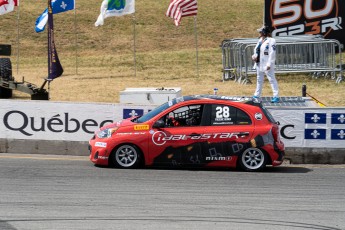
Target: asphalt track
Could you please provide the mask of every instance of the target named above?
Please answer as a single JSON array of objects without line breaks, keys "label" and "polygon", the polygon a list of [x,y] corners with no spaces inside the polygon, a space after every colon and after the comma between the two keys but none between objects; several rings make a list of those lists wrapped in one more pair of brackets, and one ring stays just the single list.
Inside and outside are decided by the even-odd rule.
[{"label": "asphalt track", "polygon": [[146,169],[130,170],[112,169],[96,167],[85,157],[33,155],[0,154],[0,230],[77,229],[219,229],[263,229],[267,230],[280,229],[322,229],[326,230],[345,229],[345,165],[328,166],[324,165],[300,165],[271,168],[261,173],[249,173],[232,170],[198,170]]}]

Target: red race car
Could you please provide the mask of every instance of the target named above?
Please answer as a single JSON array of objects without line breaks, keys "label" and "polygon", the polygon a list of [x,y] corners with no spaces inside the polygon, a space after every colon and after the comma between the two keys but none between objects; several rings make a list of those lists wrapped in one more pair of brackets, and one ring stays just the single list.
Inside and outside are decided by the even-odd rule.
[{"label": "red race car", "polygon": [[279,136],[279,129],[278,124],[267,110],[257,101],[251,98],[231,97],[212,95],[198,95],[196,96],[186,96],[174,99],[160,106],[140,117],[131,118],[102,127],[89,142],[90,160],[97,165],[106,165],[124,168],[135,168],[141,166],[157,166],[161,165],[170,166],[225,167],[239,167],[246,171],[258,171],[264,169],[266,165],[276,166],[282,164],[284,153],[284,145]]}]

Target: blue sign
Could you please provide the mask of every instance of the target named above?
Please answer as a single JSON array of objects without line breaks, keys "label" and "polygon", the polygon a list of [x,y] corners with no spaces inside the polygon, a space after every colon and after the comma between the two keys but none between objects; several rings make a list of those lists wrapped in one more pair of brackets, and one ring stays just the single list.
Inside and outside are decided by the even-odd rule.
[{"label": "blue sign", "polygon": [[345,142],[345,129],[332,129],[331,132],[331,139],[334,140],[344,140]]},{"label": "blue sign", "polygon": [[305,139],[320,139],[325,140],[326,138],[326,129],[305,129]]},{"label": "blue sign", "polygon": [[345,124],[345,114],[343,113],[332,113],[331,116],[331,123],[334,124]]},{"label": "blue sign", "polygon": [[142,109],[124,109],[123,112],[123,119],[125,119],[133,117],[142,116],[144,114],[144,110]]},{"label": "blue sign", "polygon": [[305,113],[305,123],[308,124],[326,124],[326,113]]}]

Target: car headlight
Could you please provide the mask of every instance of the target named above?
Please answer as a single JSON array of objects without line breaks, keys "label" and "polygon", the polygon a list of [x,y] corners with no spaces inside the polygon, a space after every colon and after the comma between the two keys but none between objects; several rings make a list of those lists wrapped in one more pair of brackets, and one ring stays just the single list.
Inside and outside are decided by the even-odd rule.
[{"label": "car headlight", "polygon": [[102,130],[97,133],[97,137],[100,138],[110,138],[114,132],[117,132],[115,131],[119,128],[117,127],[115,128],[110,128]]}]

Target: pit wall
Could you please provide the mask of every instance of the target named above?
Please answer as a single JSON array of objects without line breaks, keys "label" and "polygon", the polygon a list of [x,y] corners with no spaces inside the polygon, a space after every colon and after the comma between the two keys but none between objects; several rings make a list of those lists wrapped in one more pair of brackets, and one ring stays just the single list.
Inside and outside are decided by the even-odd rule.
[{"label": "pit wall", "polygon": [[[127,118],[144,114],[153,109],[154,105],[109,104],[79,103],[39,101],[0,100],[0,153],[48,154],[85,156],[89,155],[88,148],[88,140],[92,137],[94,132],[104,125]],[[292,163],[331,164],[345,164],[345,108],[301,108],[267,107],[273,116],[280,124],[280,136],[286,147],[286,159]]]}]

